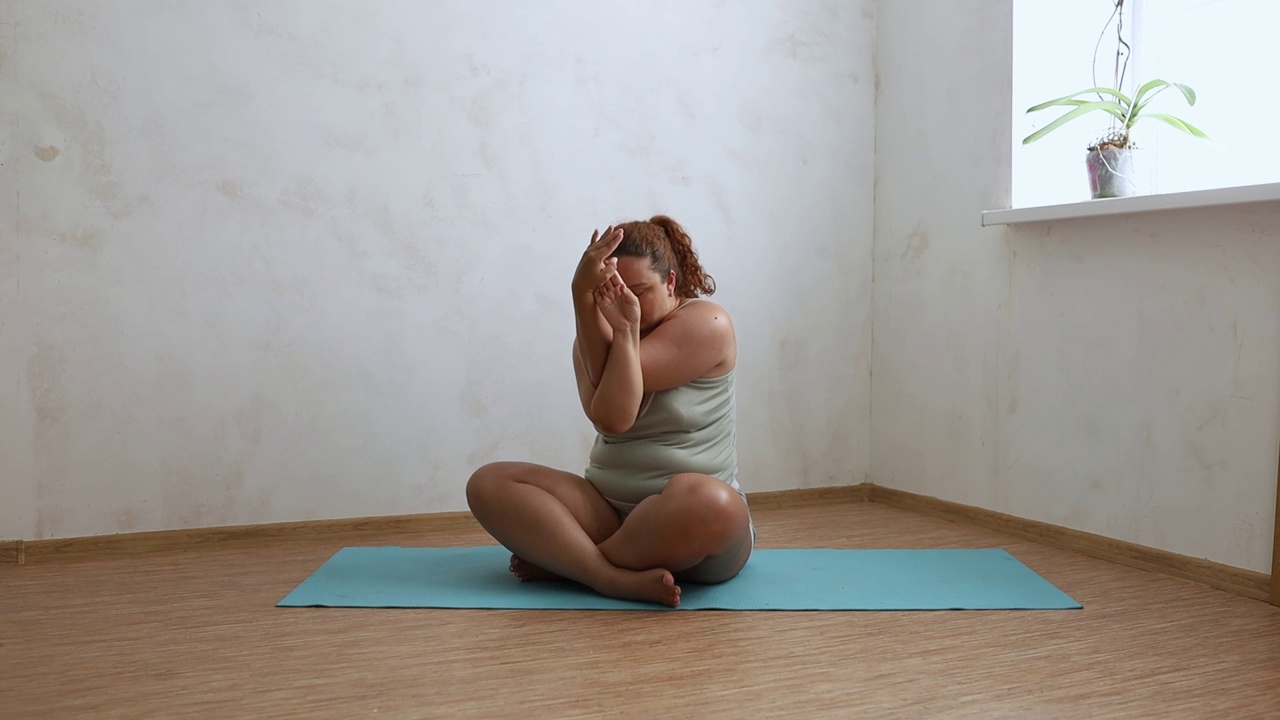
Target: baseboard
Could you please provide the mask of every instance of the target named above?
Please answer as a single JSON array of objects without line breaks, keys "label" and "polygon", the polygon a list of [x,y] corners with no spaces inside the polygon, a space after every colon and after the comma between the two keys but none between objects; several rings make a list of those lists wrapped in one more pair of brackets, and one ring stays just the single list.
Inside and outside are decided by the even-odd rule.
[{"label": "baseboard", "polygon": [[870,501],[947,520],[958,521],[1136,568],[1176,577],[1254,599],[1268,601],[1271,579],[1269,575],[1135,544],[1098,535],[921,495],[875,485],[870,488]]},{"label": "baseboard", "polygon": [[847,502],[868,502],[872,487],[868,482],[854,485],[791,489],[778,491],[758,492],[746,493],[750,507],[775,509]]},{"label": "baseboard", "polygon": [[20,548],[23,541],[0,541],[0,565],[11,564],[18,564],[20,556]]},{"label": "baseboard", "polygon": [[[1270,576],[1066,528],[867,483],[855,485],[747,493],[752,508],[773,509],[853,502],[875,502],[940,518],[963,522],[1134,567],[1177,577],[1264,601],[1279,593]],[[465,530],[479,528],[471,513],[452,512],[175,530],[34,541],[0,541],[0,564],[35,564],[104,556],[225,547],[292,539],[346,539],[367,536]]]},{"label": "baseboard", "polygon": [[1273,534],[1272,572],[1271,577],[1269,602],[1274,605],[1280,606],[1280,479],[1277,483],[1276,512]]},{"label": "baseboard", "polygon": [[19,542],[12,560],[5,553],[5,548],[0,547],[0,558],[21,564],[45,563],[109,555],[125,555],[234,546],[292,539],[342,539],[366,536],[464,530],[474,529],[479,527],[470,513],[454,512],[410,515],[310,521],[118,534],[75,538]]},{"label": "baseboard", "polygon": [[[451,512],[395,516],[310,521],[118,534],[50,540],[0,542],[0,564],[30,564],[82,559],[95,556],[136,554],[249,544],[286,539],[351,538],[365,536],[476,529],[478,525],[469,512]],[[863,484],[843,487],[806,488],[747,494],[752,507],[772,508],[795,507],[843,502],[866,502],[871,486]]]}]

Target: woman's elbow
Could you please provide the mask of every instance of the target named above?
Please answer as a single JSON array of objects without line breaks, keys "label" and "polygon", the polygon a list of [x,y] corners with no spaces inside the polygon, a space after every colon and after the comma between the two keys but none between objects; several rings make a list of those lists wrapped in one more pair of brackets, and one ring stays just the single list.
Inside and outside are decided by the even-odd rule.
[{"label": "woman's elbow", "polygon": [[594,412],[592,419],[593,423],[598,430],[605,434],[616,435],[624,433],[633,427],[635,417],[624,417],[614,414]]}]

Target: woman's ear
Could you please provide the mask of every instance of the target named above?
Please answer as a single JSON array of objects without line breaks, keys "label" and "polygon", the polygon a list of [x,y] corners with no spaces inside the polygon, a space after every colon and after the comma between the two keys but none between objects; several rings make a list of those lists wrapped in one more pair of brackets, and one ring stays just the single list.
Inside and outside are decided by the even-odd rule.
[{"label": "woman's ear", "polygon": [[673,297],[677,282],[677,273],[673,268],[669,273],[666,284],[668,289],[668,293],[669,297]]}]

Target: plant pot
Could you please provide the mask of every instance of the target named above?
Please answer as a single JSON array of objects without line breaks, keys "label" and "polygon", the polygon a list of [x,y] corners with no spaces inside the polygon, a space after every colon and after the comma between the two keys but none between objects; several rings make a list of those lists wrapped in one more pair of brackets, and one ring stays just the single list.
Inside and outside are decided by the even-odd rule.
[{"label": "plant pot", "polygon": [[1108,147],[1089,150],[1086,161],[1092,199],[1124,197],[1139,194],[1134,170],[1133,153],[1131,148]]}]

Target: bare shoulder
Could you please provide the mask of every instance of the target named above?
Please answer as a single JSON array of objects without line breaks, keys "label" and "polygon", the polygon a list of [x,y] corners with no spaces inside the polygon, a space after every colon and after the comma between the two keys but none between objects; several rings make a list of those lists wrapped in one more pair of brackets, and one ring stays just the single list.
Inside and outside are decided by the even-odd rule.
[{"label": "bare shoulder", "polygon": [[669,316],[664,324],[673,323],[683,331],[704,334],[731,340],[734,334],[733,320],[727,310],[721,304],[705,299],[699,299],[680,308]]},{"label": "bare shoulder", "polygon": [[668,316],[668,320],[676,320],[685,319],[700,323],[724,322],[731,324],[731,319],[727,309],[717,302],[702,297],[688,302],[674,311]]},{"label": "bare shoulder", "polygon": [[737,362],[737,342],[733,332],[733,323],[724,307],[715,302],[704,300],[687,304],[671,311],[661,322],[640,340],[640,364],[644,379],[645,392],[655,392],[682,385],[697,378],[713,378],[730,372]]},{"label": "bare shoulder", "polygon": [[[700,300],[687,304],[670,313],[642,344],[642,363],[647,356],[655,361],[668,357],[670,363],[678,363],[694,373],[691,377],[714,377],[729,372],[736,364],[736,337],[732,319],[726,309],[721,304],[706,300]],[[652,352],[644,352],[646,342]]]}]

